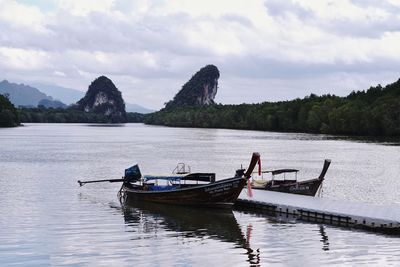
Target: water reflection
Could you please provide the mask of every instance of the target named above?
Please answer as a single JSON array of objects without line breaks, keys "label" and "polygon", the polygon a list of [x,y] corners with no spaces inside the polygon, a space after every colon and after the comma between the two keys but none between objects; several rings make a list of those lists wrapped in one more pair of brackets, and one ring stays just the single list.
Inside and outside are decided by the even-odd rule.
[{"label": "water reflection", "polygon": [[125,124],[121,123],[117,124],[119,123],[111,124],[113,123],[96,123],[94,124],[87,124],[84,126],[93,127],[125,127]]},{"label": "water reflection", "polygon": [[327,251],[329,250],[329,243],[328,236],[325,230],[325,226],[323,225],[319,225],[319,231],[321,235],[321,241],[323,245],[322,250]]},{"label": "water reflection", "polygon": [[[258,218],[263,217],[266,221],[267,225],[282,226],[286,229],[287,232],[295,232],[299,224],[304,225],[308,227],[311,226],[310,230],[312,234],[320,233],[320,240],[322,244],[322,251],[329,251],[330,247],[329,238],[326,229],[326,225],[315,222],[305,222],[301,220],[298,220],[298,217],[294,215],[286,214],[270,211],[260,211],[256,212],[252,210],[248,210],[244,208],[240,207],[235,207],[235,210],[240,211],[244,213]],[[329,226],[336,229],[341,227]],[[343,228],[343,230],[349,230],[349,228]],[[289,228],[294,228],[294,229],[289,231]]]},{"label": "water reflection", "polygon": [[140,226],[146,233],[156,233],[160,230],[170,231],[172,236],[188,238],[209,238],[224,242],[233,243],[235,248],[243,248],[247,256],[247,262],[252,266],[258,266],[260,263],[260,250],[251,248],[250,242],[253,228],[251,224],[247,225],[245,234],[242,230],[235,217],[234,213],[230,210],[194,208],[150,203],[132,203],[122,204],[121,209],[125,220],[125,224],[133,228]]},{"label": "water reflection", "polygon": [[342,135],[344,136],[338,135],[331,135],[333,136],[328,135],[327,137],[326,135],[326,140],[337,140],[350,141],[362,143],[374,143],[382,145],[395,146],[400,146],[400,137],[396,136],[392,137],[372,136],[348,136]]},{"label": "water reflection", "polygon": [[[297,217],[294,215],[287,215],[289,214],[282,215],[278,213],[269,213],[268,217],[268,221],[271,223],[275,222],[284,223],[293,223],[291,224],[298,223],[305,223],[302,221],[298,221]],[[329,251],[329,239],[328,235],[326,231],[326,225],[320,224],[315,224],[317,225],[319,229],[318,230],[321,236],[322,250],[325,251]],[[312,224],[314,224],[311,222],[307,222]]]}]

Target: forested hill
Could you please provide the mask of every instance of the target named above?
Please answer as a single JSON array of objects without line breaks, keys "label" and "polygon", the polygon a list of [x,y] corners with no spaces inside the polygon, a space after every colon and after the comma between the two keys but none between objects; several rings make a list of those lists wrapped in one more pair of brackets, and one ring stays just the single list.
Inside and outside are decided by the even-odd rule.
[{"label": "forested hill", "polygon": [[145,123],[170,126],[190,127],[225,128],[293,132],[299,132],[354,135],[395,136],[400,136],[400,78],[397,82],[390,84],[383,88],[379,85],[364,91],[353,92],[346,97],[341,97],[330,95],[317,96],[313,94],[302,99],[278,102],[266,102],[258,104],[224,105],[197,106],[176,108],[172,110],[164,110],[154,113],[145,116]]},{"label": "forested hill", "polygon": [[8,98],[8,96],[5,96],[0,94],[0,127],[14,127],[19,125],[20,124],[18,112],[17,111],[13,104],[12,104]]},{"label": "forested hill", "polygon": [[173,100],[169,101],[166,105],[165,109],[168,110],[186,106],[200,106],[205,105],[214,104],[214,99],[217,92],[218,86],[218,80],[220,76],[219,70],[216,66],[212,65],[207,65],[194,74],[190,80],[183,85],[181,90],[176,94]]}]

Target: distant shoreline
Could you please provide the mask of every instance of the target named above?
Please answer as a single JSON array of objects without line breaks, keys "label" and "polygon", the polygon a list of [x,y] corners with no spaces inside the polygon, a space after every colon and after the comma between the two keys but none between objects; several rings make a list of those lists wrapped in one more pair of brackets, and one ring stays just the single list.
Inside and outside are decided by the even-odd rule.
[{"label": "distant shoreline", "polygon": [[[82,125],[85,125],[93,127],[123,127],[127,124],[142,124],[148,126],[175,128],[198,129],[221,130],[244,131],[248,131],[272,133],[291,134],[300,134],[306,136],[308,135],[316,137],[317,135],[322,140],[340,140],[357,141],[370,143],[387,143],[387,145],[391,145],[400,146],[400,136],[396,137],[392,136],[377,136],[355,135],[331,134],[312,133],[306,132],[291,132],[263,130],[242,129],[220,128],[193,127],[177,126],[172,126],[151,124],[147,124],[143,122],[112,123],[102,123],[90,122],[82,123],[84,122],[61,123],[57,122],[53,123],[34,123],[30,122],[24,124],[48,124],[52,125],[59,124]],[[30,127],[27,125],[22,124],[19,126],[26,127]]]},{"label": "distant shoreline", "polygon": [[363,135],[357,135],[335,134],[314,133],[310,132],[282,131],[267,130],[245,129],[230,128],[214,127],[201,127],[179,126],[162,125],[154,124],[149,124],[143,123],[144,125],[153,126],[165,127],[172,128],[176,128],[199,129],[219,129],[223,130],[244,131],[267,132],[273,133],[292,134],[302,134],[306,135],[315,136],[328,137],[320,139],[327,140],[325,139],[332,140],[353,140],[377,142],[384,142],[397,143],[400,147],[400,136],[385,136]]},{"label": "distant shoreline", "polygon": [[21,123],[113,123],[136,122],[143,122],[144,115],[139,113],[127,112],[123,122],[120,117],[118,117],[114,120],[113,116],[109,116],[102,114],[91,112],[86,112],[79,110],[70,108],[66,109],[60,108],[49,108],[39,107],[37,108],[18,108],[18,112]]}]

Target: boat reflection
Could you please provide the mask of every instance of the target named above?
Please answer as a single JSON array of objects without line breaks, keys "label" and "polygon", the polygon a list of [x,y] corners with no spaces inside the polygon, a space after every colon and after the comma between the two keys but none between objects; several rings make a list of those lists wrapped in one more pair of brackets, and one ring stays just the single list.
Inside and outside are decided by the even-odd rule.
[{"label": "boat reflection", "polygon": [[170,231],[179,236],[187,238],[202,238],[206,237],[223,242],[228,242],[234,244],[235,248],[242,248],[246,251],[247,257],[247,261],[251,266],[260,264],[260,249],[254,250],[250,247],[250,241],[252,229],[252,224],[247,225],[246,233],[243,232],[240,226],[237,222],[234,213],[230,210],[193,208],[181,206],[177,206],[152,203],[135,203],[129,202],[129,204],[122,203],[122,211],[126,225],[133,227],[137,227],[137,225],[141,225],[143,230],[149,233],[156,232],[160,229]]},{"label": "boat reflection", "polygon": [[[243,212],[247,214],[251,214],[252,216],[265,218],[268,223],[274,225],[278,224],[289,225],[293,225],[294,228],[298,224],[306,224],[315,225],[319,228],[314,231],[318,232],[321,237],[320,241],[322,244],[322,251],[330,251],[330,246],[329,237],[326,231],[326,226],[322,224],[315,222],[305,222],[301,220],[298,220],[297,216],[293,215],[270,211],[256,212],[239,207],[236,207],[235,210]],[[330,227],[335,228],[334,225]]]},{"label": "boat reflection", "polygon": [[321,241],[323,245],[322,250],[327,251],[329,250],[329,241],[328,236],[325,230],[325,226],[323,225],[319,225],[319,231],[321,235]]}]

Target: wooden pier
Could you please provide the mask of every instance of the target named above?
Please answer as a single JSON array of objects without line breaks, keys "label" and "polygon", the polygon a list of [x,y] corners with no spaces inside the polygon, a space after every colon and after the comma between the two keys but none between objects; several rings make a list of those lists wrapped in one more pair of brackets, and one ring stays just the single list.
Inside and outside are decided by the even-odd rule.
[{"label": "wooden pier", "polygon": [[253,189],[253,197],[248,197],[246,187],[241,193],[236,203],[237,206],[249,208],[256,210],[274,212],[281,214],[293,215],[300,220],[317,222],[343,226],[367,228],[371,230],[382,231],[392,233],[400,233],[400,205],[378,205],[366,203],[354,202],[315,197]]}]

